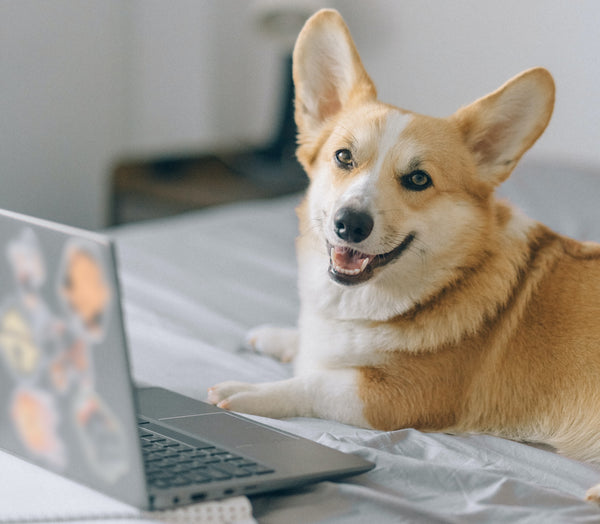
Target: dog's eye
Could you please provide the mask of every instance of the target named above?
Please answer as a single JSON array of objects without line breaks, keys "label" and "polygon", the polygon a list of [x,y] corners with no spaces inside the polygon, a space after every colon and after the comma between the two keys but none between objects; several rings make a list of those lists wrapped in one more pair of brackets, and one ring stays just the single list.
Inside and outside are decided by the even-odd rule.
[{"label": "dog's eye", "polygon": [[414,191],[421,191],[426,189],[432,185],[432,180],[428,173],[419,169],[408,174],[401,177],[401,182],[403,186],[407,189]]},{"label": "dog's eye", "polygon": [[341,149],[335,152],[335,158],[336,162],[341,168],[346,169],[350,169],[354,167],[354,163],[351,151],[347,149]]}]

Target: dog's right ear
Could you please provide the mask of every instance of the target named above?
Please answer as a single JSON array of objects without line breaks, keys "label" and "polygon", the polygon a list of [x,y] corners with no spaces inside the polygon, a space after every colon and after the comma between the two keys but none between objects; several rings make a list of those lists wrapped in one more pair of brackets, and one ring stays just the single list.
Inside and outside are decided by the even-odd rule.
[{"label": "dog's right ear", "polygon": [[364,68],[345,22],[336,10],[324,9],[319,11],[306,22],[296,42],[293,57],[293,76],[295,87],[295,116],[299,134],[299,144],[309,146],[314,143],[321,133],[323,126],[339,113],[350,101],[376,97],[376,89]]}]

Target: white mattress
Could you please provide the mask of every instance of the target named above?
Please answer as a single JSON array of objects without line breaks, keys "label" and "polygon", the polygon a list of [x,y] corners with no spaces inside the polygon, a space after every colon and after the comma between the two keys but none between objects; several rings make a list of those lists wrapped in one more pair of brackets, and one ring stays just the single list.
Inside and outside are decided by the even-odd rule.
[{"label": "white mattress", "polygon": [[[132,363],[135,379],[169,388],[203,400],[208,387],[221,380],[268,381],[290,377],[292,367],[241,349],[245,330],[262,323],[294,324],[298,310],[294,240],[296,233],[295,208],[299,195],[271,201],[246,203],[197,212],[174,218],[115,229]],[[373,471],[338,482],[324,482],[291,492],[252,498],[255,517],[264,523],[351,522],[421,522],[492,523],[525,522],[561,523],[600,522],[600,510],[582,501],[586,489],[600,481],[600,470],[535,447],[488,436],[457,436],[426,434],[409,428],[390,432],[363,430],[324,420],[299,418],[266,422],[347,452],[359,454],[377,463]],[[530,215],[569,235],[584,239],[600,240],[600,210],[596,204],[600,191],[600,173],[531,163],[521,166],[501,191]]]}]

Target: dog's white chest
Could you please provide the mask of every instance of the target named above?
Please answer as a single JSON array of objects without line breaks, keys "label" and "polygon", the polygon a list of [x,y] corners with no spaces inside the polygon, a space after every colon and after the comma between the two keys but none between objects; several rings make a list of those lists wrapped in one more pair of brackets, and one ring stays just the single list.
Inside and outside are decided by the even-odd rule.
[{"label": "dog's white chest", "polygon": [[383,363],[391,351],[397,350],[401,345],[401,332],[386,324],[374,327],[370,321],[354,320],[340,320],[328,318],[312,313],[303,312],[300,318],[300,339],[299,352],[295,361],[295,371],[297,375],[313,372],[317,369],[330,369],[377,365]]}]

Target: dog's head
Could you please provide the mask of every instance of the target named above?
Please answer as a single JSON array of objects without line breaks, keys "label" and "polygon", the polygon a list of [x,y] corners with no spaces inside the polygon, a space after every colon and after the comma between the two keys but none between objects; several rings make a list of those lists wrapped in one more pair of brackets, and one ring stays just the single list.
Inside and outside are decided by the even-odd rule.
[{"label": "dog's head", "polygon": [[441,269],[468,265],[496,220],[492,199],[494,188],[508,177],[522,155],[541,135],[551,116],[554,100],[554,82],[546,70],[537,68],[522,73],[491,94],[443,119],[420,115],[379,102],[375,87],[365,70],[344,21],[335,10],[321,10],[307,21],[296,43],[293,70],[296,93],[296,120],[299,132],[297,155],[311,181],[305,209],[305,229],[318,237],[329,278],[344,287],[370,282],[388,286],[407,279],[433,283],[448,277]]}]

